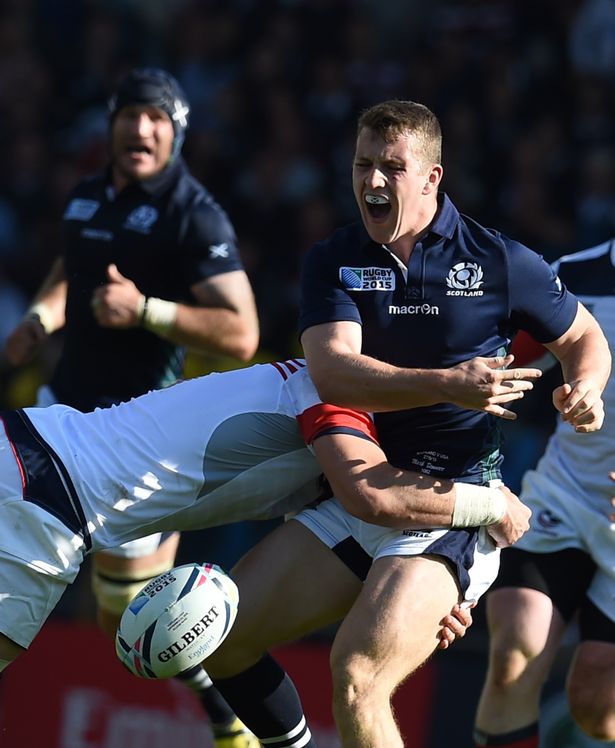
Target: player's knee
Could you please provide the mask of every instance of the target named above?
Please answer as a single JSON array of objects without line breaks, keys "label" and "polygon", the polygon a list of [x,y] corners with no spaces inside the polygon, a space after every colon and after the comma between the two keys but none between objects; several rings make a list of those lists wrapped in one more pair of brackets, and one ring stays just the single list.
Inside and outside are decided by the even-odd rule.
[{"label": "player's knee", "polygon": [[542,676],[532,665],[535,661],[535,654],[524,648],[502,642],[492,646],[490,655],[489,676],[491,687],[501,691],[507,691],[519,686],[523,682],[525,687],[530,687],[535,679],[537,686],[542,680]]},{"label": "player's knee", "polygon": [[228,635],[222,643],[204,663],[205,667],[211,678],[225,678],[232,677],[246,670],[259,661],[268,650],[268,643],[260,638],[261,626],[252,620],[249,614],[242,610],[240,605],[237,617]]},{"label": "player's knee", "polygon": [[334,646],[331,653],[330,660],[334,704],[340,707],[355,710],[368,702],[376,702],[381,698],[388,699],[392,690],[388,685],[385,673],[367,656],[337,651]]},{"label": "player's knee", "polygon": [[579,683],[574,681],[569,683],[567,688],[570,712],[574,720],[582,731],[591,738],[595,740],[609,742],[615,740],[615,707],[607,689],[589,687],[587,683]]}]

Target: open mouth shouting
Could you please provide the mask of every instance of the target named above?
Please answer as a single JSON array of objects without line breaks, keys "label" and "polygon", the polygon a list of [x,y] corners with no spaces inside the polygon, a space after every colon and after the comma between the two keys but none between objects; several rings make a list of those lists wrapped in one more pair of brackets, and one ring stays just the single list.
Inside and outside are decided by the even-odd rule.
[{"label": "open mouth shouting", "polygon": [[128,154],[137,158],[141,156],[152,156],[153,152],[151,148],[144,144],[131,144],[127,145],[125,149]]},{"label": "open mouth shouting", "polygon": [[388,196],[374,193],[365,193],[364,198],[367,212],[371,219],[377,222],[386,220],[391,211],[391,204]]}]

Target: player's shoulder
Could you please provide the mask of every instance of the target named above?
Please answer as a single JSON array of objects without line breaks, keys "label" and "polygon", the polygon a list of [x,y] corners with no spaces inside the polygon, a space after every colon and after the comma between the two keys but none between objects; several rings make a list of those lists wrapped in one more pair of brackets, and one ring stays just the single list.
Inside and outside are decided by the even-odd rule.
[{"label": "player's shoulder", "polygon": [[472,254],[490,257],[497,261],[504,259],[508,256],[514,257],[528,253],[537,254],[521,242],[510,237],[499,229],[484,225],[475,219],[465,214],[459,214],[458,225],[458,230],[463,248]]},{"label": "player's shoulder", "polygon": [[314,257],[323,255],[339,257],[344,257],[348,255],[355,255],[371,242],[370,238],[362,223],[355,222],[341,227],[337,229],[330,235],[326,238],[315,243],[308,254]]},{"label": "player's shoulder", "polygon": [[226,212],[210,191],[189,172],[185,167],[176,184],[174,197],[177,207],[192,216],[195,221],[211,225],[222,224],[229,227],[231,223]]},{"label": "player's shoulder", "polygon": [[89,220],[99,207],[103,198],[105,185],[105,180],[102,173],[99,173],[83,177],[72,189],[67,196],[65,211],[63,216],[65,220]]},{"label": "player's shoulder", "polygon": [[612,294],[615,287],[615,240],[611,239],[592,247],[562,256],[552,264],[562,282],[577,293],[586,294]]},{"label": "player's shoulder", "polygon": [[85,176],[78,181],[69,192],[68,196],[68,200],[76,198],[93,198],[100,199],[105,186],[105,179],[103,173],[97,173]]}]

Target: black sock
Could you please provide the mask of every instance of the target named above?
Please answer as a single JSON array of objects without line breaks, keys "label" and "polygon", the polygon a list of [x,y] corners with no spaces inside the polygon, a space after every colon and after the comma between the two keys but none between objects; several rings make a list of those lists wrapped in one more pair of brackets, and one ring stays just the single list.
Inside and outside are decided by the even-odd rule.
[{"label": "black sock", "polygon": [[261,740],[266,739],[268,748],[294,748],[300,745],[304,748],[317,748],[306,724],[301,703],[293,683],[276,661],[269,655],[265,655],[260,661],[250,668],[231,678],[215,679],[216,686],[247,727]]},{"label": "black sock", "polygon": [[200,666],[196,666],[179,674],[177,678],[191,689],[198,697],[202,705],[209,717],[213,729],[215,730],[216,726],[225,726],[231,723],[235,718],[235,714],[232,709],[218,690],[213,684],[206,672]]}]

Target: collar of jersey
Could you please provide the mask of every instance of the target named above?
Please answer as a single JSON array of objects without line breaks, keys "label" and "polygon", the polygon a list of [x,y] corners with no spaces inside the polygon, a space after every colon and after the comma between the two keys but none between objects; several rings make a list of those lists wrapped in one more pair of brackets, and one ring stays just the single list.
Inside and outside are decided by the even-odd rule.
[{"label": "collar of jersey", "polygon": [[448,239],[452,238],[459,220],[459,213],[446,193],[440,192],[438,195],[438,205],[439,207],[433,222],[428,233],[433,233]]},{"label": "collar of jersey", "polygon": [[[161,196],[167,192],[177,181],[181,172],[185,169],[185,163],[181,157],[178,157],[162,171],[148,179],[138,181],[128,185],[124,191],[141,190],[151,197],[154,198]],[[112,186],[111,175],[111,167],[109,167],[107,173],[107,185]]]}]

